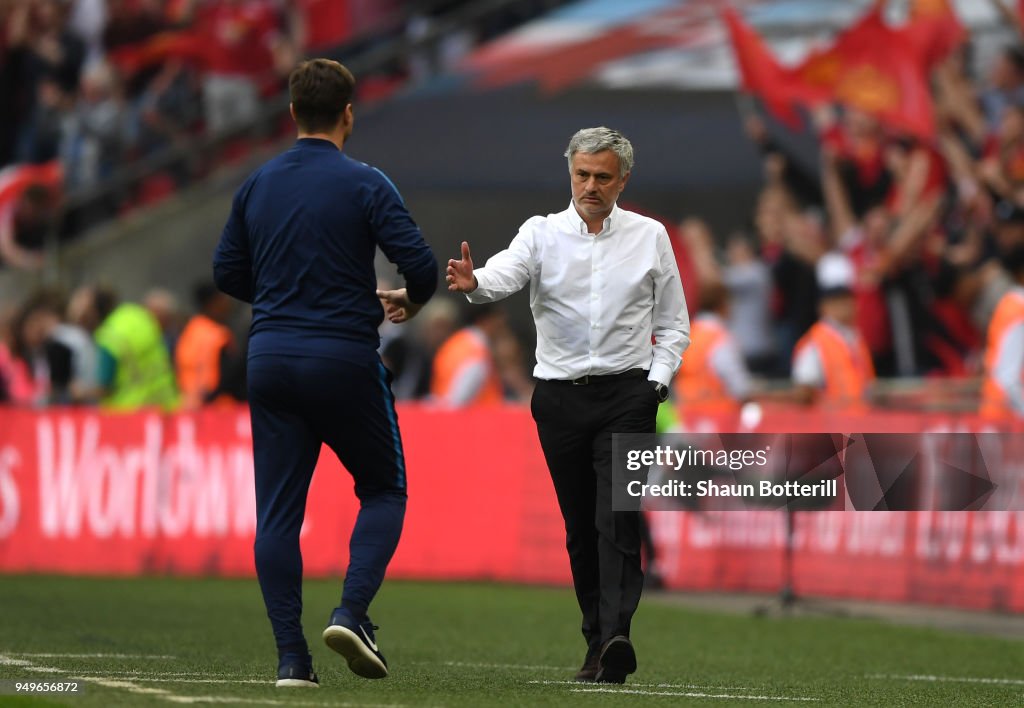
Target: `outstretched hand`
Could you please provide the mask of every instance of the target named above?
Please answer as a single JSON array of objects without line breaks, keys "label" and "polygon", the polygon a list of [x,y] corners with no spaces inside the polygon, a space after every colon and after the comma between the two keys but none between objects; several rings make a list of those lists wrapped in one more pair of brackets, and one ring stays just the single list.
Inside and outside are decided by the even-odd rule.
[{"label": "outstretched hand", "polygon": [[409,300],[406,287],[395,290],[377,290],[376,295],[381,300],[387,319],[393,323],[397,324],[405,322],[414,317],[423,306]]},{"label": "outstretched hand", "polygon": [[476,289],[478,285],[476,278],[473,274],[473,264],[468,243],[464,241],[461,245],[461,260],[450,259],[448,263],[446,279],[449,291],[469,293]]}]

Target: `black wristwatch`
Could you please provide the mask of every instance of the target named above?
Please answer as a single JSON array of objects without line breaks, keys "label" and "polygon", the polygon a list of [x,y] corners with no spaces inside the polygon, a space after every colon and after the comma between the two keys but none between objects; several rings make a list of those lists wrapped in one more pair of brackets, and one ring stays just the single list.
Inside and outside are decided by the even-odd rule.
[{"label": "black wristwatch", "polygon": [[658,398],[659,403],[664,402],[669,398],[669,387],[662,383],[652,380],[650,382]]}]

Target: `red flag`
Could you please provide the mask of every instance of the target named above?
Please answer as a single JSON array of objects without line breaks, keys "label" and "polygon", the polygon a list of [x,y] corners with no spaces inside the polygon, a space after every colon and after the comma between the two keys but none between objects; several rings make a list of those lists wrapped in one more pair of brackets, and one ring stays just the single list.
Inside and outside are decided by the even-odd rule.
[{"label": "red flag", "polygon": [[109,54],[110,58],[122,73],[129,75],[147,67],[173,59],[193,61],[200,64],[207,64],[212,48],[209,40],[198,33],[186,31],[160,33],[141,42],[115,49]]},{"label": "red flag", "polygon": [[0,212],[12,204],[28,189],[34,186],[42,186],[52,190],[60,187],[63,179],[63,170],[59,161],[55,160],[50,162],[37,164],[15,164],[0,170]]},{"label": "red flag", "polygon": [[793,103],[806,101],[809,97],[801,92],[801,86],[776,60],[757,33],[730,7],[725,10],[723,15],[729,34],[740,76],[742,88],[760,98],[771,113],[782,122],[795,129],[800,128],[800,120]]},{"label": "red flag", "polygon": [[837,102],[853,107],[875,116],[884,124],[893,130],[926,140],[935,139],[935,128],[932,101],[927,78],[913,49],[905,44],[894,41],[882,47],[868,60],[852,61],[843,66],[833,90]]},{"label": "red flag", "polygon": [[476,53],[462,66],[477,75],[476,84],[485,87],[497,87],[537,77],[543,90],[550,92],[557,92],[592,74],[598,65],[622,57],[678,45],[701,32],[700,27],[691,27],[694,8],[688,4],[682,4],[605,30],[577,41],[558,42],[546,49],[509,47],[500,42]]},{"label": "red flag", "polygon": [[927,67],[932,67],[946,58],[954,50],[966,41],[968,35],[959,18],[948,0],[911,0],[909,22],[903,29],[904,35],[915,45]]},{"label": "red flag", "polygon": [[892,130],[928,140],[934,137],[935,131],[932,104],[926,68],[916,45],[908,39],[903,30],[890,28],[883,21],[880,3],[876,3],[866,15],[838,35],[831,46],[812,52],[804,61],[792,68],[781,68],[764,46],[759,36],[732,11],[725,13],[745,88],[762,97],[773,114],[783,120],[792,115],[791,104],[796,102],[811,106],[834,102],[853,107],[875,116]]},{"label": "red flag", "polygon": [[849,68],[851,63],[863,61],[877,51],[879,42],[884,40],[889,29],[885,26],[881,12],[881,3],[877,3],[863,17],[851,26],[841,31],[836,37],[832,45],[812,51],[800,64],[791,69],[794,79],[804,86],[804,93],[817,102],[833,100],[836,86],[843,71]]}]

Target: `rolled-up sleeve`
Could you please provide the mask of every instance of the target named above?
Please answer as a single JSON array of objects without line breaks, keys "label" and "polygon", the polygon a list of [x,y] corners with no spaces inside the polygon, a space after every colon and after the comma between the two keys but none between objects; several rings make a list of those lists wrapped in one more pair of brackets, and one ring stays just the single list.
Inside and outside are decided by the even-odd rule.
[{"label": "rolled-up sleeve", "polygon": [[652,325],[655,341],[648,379],[668,385],[680,365],[683,353],[690,344],[690,325],[681,280],[667,232],[663,228],[656,239],[660,266],[654,280],[654,301]]}]

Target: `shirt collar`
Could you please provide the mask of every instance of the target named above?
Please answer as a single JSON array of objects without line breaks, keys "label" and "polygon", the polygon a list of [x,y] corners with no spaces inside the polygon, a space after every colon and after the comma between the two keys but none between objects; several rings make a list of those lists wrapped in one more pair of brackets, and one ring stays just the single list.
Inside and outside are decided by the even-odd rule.
[{"label": "shirt collar", "polygon": [[[579,215],[571,199],[570,204],[566,214],[572,228],[575,232],[585,236],[590,236],[586,222]],[[616,203],[609,214],[605,219],[602,225],[601,233],[607,232],[613,224],[617,222],[619,211]]]},{"label": "shirt collar", "polygon": [[336,151],[338,150],[337,146],[332,142],[326,139],[320,138],[313,138],[305,137],[296,139],[295,147],[304,148],[311,148],[328,149]]}]

